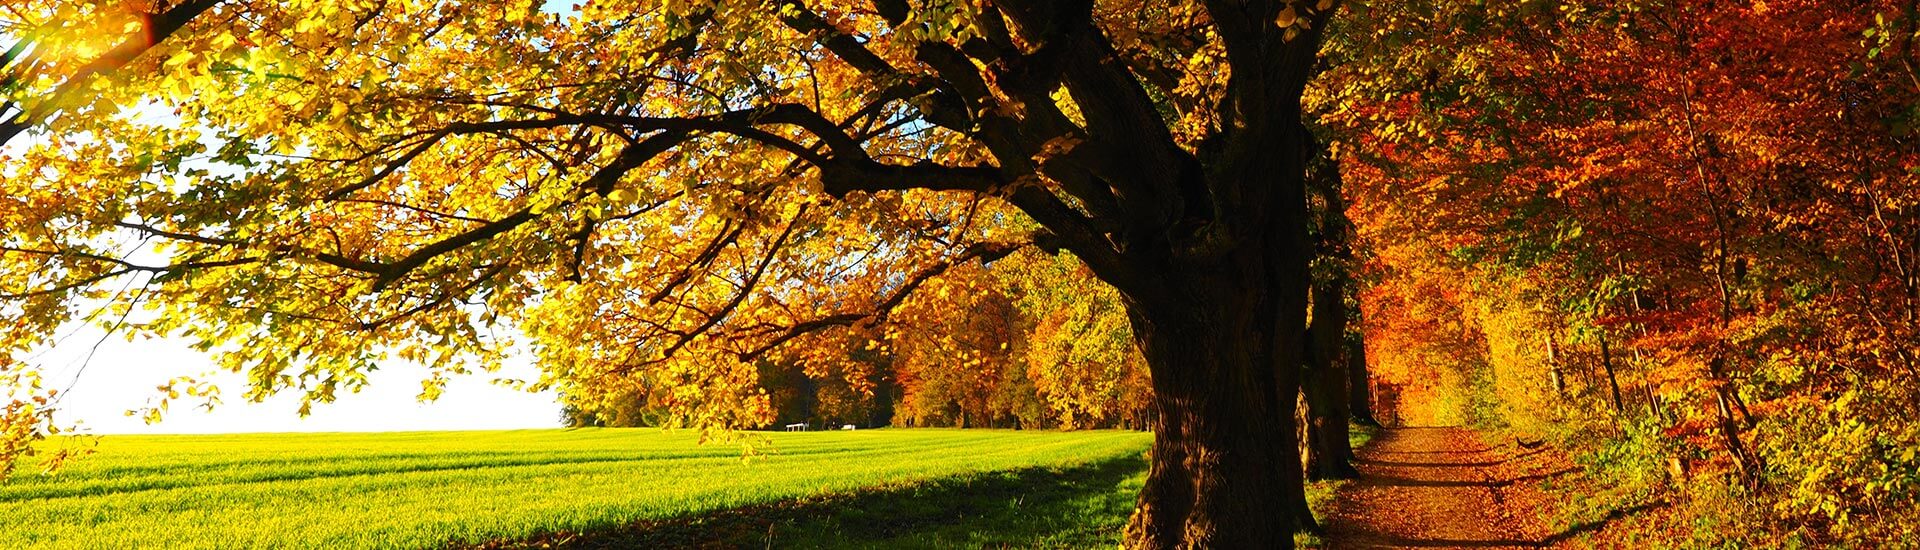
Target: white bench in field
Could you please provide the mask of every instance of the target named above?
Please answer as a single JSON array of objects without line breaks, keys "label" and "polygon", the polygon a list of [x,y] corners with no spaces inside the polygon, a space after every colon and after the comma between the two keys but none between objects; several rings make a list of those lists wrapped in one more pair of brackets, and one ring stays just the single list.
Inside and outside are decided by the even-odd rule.
[{"label": "white bench in field", "polygon": [[858,428],[852,424],[845,424],[839,429],[844,430],[855,430]]},{"label": "white bench in field", "polygon": [[809,425],[806,423],[794,423],[785,425],[785,430],[790,432],[795,431],[806,431]]}]

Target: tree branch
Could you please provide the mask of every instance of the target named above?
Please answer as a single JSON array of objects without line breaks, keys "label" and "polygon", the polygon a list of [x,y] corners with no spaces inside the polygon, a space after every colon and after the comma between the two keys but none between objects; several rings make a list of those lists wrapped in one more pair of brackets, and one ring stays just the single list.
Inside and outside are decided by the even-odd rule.
[{"label": "tree branch", "polygon": [[882,322],[919,287],[932,278],[941,275],[953,267],[977,259],[985,263],[990,263],[1032,244],[1028,243],[976,243],[957,255],[924,268],[909,277],[870,312],[836,314],[796,324],[787,328],[767,343],[739,355],[741,361],[751,361],[795,338],[832,327],[849,326],[865,321]]},{"label": "tree branch", "polygon": [[766,253],[736,294],[718,310],[708,316],[703,323],[668,347],[662,354],[662,358],[670,357],[697,336],[706,332],[730,315],[754,290],[775,256],[779,253],[800,223],[808,207],[803,205],[779,236],[770,244]]},{"label": "tree branch", "polygon": [[991,193],[1010,184],[996,167],[978,166],[951,167],[930,163],[907,165],[885,164],[870,160],[834,160],[819,166],[824,191],[836,197],[842,197],[852,191],[875,191],[921,189],[948,191],[960,190]]},{"label": "tree branch", "polygon": [[5,144],[28,128],[38,123],[59,110],[63,104],[86,88],[93,77],[119,69],[175,33],[193,19],[221,2],[221,0],[188,0],[159,13],[142,14],[142,29],[94,60],[82,66],[62,83],[39,104],[29,107],[10,104],[0,109],[0,116],[15,108],[22,112],[18,117],[0,121],[0,144]]}]

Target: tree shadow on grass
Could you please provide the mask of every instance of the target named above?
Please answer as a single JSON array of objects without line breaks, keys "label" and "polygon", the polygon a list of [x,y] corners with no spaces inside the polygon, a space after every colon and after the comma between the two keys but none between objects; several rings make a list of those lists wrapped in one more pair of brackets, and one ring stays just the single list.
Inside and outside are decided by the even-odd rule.
[{"label": "tree shadow on grass", "polygon": [[481,548],[944,548],[1021,547],[1079,548],[1117,545],[1148,466],[1144,456],[1134,455],[1079,466],[976,473],[851,494],[807,498],[669,519],[644,521],[602,531],[554,533],[526,540],[490,542]]}]

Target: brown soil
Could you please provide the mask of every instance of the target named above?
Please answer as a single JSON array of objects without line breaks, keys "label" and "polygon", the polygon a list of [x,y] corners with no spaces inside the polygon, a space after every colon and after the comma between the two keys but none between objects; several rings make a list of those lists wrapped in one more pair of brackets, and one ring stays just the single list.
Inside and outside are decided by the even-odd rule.
[{"label": "brown soil", "polygon": [[1363,477],[1341,489],[1326,520],[1331,548],[1535,548],[1559,546],[1568,534],[1550,533],[1540,512],[1547,507],[1547,496],[1540,492],[1538,481],[1572,472],[1563,460],[1547,449],[1509,440],[1495,444],[1471,429],[1447,427],[1439,428],[1383,428],[1374,441],[1359,451],[1356,464]]}]

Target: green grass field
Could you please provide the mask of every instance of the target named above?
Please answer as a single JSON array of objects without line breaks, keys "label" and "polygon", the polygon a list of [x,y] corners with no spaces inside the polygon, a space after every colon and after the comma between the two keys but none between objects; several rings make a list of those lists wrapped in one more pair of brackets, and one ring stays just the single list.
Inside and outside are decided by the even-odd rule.
[{"label": "green grass field", "polygon": [[25,475],[0,485],[0,548],[249,547],[411,548],[478,545],[671,546],[880,547],[1081,547],[1116,543],[1144,472],[1150,434],[1118,431],[1068,432],[915,429],[770,434],[766,453],[746,460],[737,444],[698,444],[692,433],[637,429],[532,430],[528,431],[105,437],[94,454],[52,476]]}]

